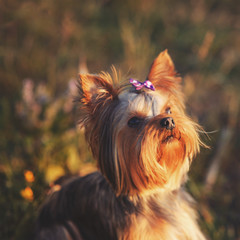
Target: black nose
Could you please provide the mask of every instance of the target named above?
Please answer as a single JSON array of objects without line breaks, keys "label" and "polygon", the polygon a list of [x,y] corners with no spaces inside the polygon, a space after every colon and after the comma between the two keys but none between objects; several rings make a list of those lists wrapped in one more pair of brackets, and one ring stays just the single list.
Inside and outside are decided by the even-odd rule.
[{"label": "black nose", "polygon": [[175,128],[175,123],[172,117],[165,117],[167,118],[163,118],[160,122],[160,125],[168,130],[173,130],[171,129]]}]

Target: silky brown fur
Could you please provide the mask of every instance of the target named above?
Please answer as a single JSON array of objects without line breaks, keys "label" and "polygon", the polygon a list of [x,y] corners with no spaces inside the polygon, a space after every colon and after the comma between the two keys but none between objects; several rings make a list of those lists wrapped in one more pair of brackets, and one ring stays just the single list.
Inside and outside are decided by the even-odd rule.
[{"label": "silky brown fur", "polygon": [[[117,77],[112,78],[109,74],[103,73],[96,75],[80,75],[79,88],[79,94],[75,100],[79,109],[79,125],[85,128],[85,135],[100,171],[86,176],[77,178],[64,185],[61,190],[53,194],[42,207],[37,224],[36,239],[64,239],[96,239],[153,240],[158,239],[169,240],[182,239],[201,240],[205,239],[197,224],[197,216],[193,207],[194,202],[188,193],[183,188],[193,157],[198,153],[201,142],[198,135],[199,126],[190,119],[185,113],[184,97],[181,88],[181,77],[177,75],[172,61],[166,49],[154,60],[147,77],[155,87],[156,92],[145,88],[139,90],[127,83],[121,83]],[[171,128],[167,127],[163,120],[170,119],[173,124]]]}]

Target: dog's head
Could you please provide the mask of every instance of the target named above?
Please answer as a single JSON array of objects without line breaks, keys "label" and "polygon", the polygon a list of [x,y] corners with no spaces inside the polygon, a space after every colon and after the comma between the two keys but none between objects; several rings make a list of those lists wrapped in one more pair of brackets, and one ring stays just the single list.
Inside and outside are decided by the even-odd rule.
[{"label": "dog's head", "polygon": [[79,95],[76,101],[80,102],[80,123],[85,129],[86,138],[88,141],[94,156],[97,159],[100,170],[112,186],[117,194],[132,194],[139,193],[156,188],[160,188],[173,190],[178,188],[184,180],[193,156],[198,152],[200,141],[197,132],[198,125],[196,124],[185,114],[184,99],[181,89],[181,78],[176,74],[172,60],[165,50],[154,60],[147,78],[152,85],[151,88],[143,86],[140,90],[135,84],[120,84],[116,77],[113,79],[108,73],[102,73],[98,75],[80,75],[79,88]]}]

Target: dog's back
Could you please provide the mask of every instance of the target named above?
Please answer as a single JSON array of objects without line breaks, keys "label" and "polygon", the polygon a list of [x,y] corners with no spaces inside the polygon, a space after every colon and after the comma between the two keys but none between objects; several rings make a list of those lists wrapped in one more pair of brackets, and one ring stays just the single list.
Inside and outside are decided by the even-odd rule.
[{"label": "dog's back", "polygon": [[129,214],[134,211],[134,205],[125,197],[116,197],[112,189],[103,176],[99,172],[95,172],[84,177],[75,178],[62,186],[61,190],[54,192],[44,204],[41,209],[37,223],[36,239],[38,240],[49,239],[60,239],[88,239],[92,240],[99,239],[117,239],[117,230],[123,229],[127,224],[127,218],[125,213]]}]

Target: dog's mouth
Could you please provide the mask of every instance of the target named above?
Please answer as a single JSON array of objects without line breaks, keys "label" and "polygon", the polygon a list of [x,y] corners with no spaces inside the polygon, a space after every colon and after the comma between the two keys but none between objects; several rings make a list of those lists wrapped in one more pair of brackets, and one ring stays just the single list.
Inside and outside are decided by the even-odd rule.
[{"label": "dog's mouth", "polygon": [[164,142],[169,142],[173,140],[175,138],[174,135],[170,135],[169,137],[168,135],[166,139],[164,139]]},{"label": "dog's mouth", "polygon": [[165,135],[163,138],[162,143],[171,143],[171,142],[176,140],[179,141],[180,141],[181,137],[181,136],[180,132],[176,133],[176,131],[173,132],[172,130],[170,133]]}]

